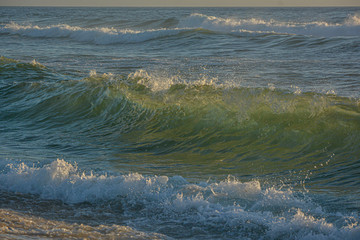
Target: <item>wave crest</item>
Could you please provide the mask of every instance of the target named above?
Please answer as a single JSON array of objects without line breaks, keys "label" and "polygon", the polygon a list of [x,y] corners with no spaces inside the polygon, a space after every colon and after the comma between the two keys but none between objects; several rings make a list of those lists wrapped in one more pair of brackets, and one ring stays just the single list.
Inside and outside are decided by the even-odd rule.
[{"label": "wave crest", "polygon": [[0,28],[0,33],[5,34],[16,34],[28,37],[51,38],[68,38],[82,42],[89,42],[101,45],[121,43],[135,43],[142,42],[163,37],[175,35],[179,34],[182,31],[178,29],[157,29],[142,31],[127,29],[119,29],[103,27],[99,28],[84,28],[76,26],[70,26],[66,24],[54,25],[41,27],[36,25],[22,25],[12,22],[13,23],[6,24]]},{"label": "wave crest", "polygon": [[358,15],[352,15],[345,19],[343,23],[330,23],[322,21],[306,22],[284,22],[272,19],[266,20],[259,18],[238,19],[236,18],[224,18],[196,13],[194,13],[189,16],[181,19],[177,25],[170,28],[162,28],[146,30],[119,29],[112,27],[101,27],[87,28],[62,24],[46,26],[30,25],[23,25],[13,22],[0,26],[0,34],[15,34],[28,37],[49,38],[68,38],[82,42],[89,42],[101,45],[124,43],[137,43],[164,37],[174,36],[190,30],[203,29],[218,32],[222,32],[234,34],[285,34],[306,35],[326,37],[347,36],[360,36],[360,19]]},{"label": "wave crest", "polygon": [[241,33],[247,32],[250,33],[291,34],[300,35],[306,35],[330,37],[341,36],[360,36],[360,23],[358,15],[349,16],[343,23],[330,23],[321,21],[307,22],[283,22],[272,19],[266,20],[255,18],[244,19],[224,18],[213,16],[208,16],[203,14],[195,13],[179,22],[179,27],[188,28],[202,28],[214,31],[222,32]]}]

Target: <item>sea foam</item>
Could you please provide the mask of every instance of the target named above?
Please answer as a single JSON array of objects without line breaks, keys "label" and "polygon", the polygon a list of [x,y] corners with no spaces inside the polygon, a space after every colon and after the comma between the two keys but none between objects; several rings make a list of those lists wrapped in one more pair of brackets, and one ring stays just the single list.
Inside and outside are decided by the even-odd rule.
[{"label": "sea foam", "polygon": [[[107,173],[87,173],[80,171],[76,165],[62,160],[57,160],[42,167],[32,167],[23,163],[15,165],[9,164],[0,176],[0,190],[36,194],[43,198],[61,200],[68,203],[90,202],[94,204],[100,201],[114,200],[120,201],[127,216],[132,216],[131,224],[141,228],[149,224],[161,232],[161,225],[169,221],[173,221],[199,227],[188,230],[196,232],[201,231],[209,231],[216,235],[228,232],[238,237],[260,238],[265,236],[269,239],[289,238],[298,239],[358,239],[360,235],[360,227],[357,215],[345,215],[338,213],[327,213],[319,206],[304,198],[296,197],[296,192],[291,189],[279,189],[275,187],[263,187],[258,180],[242,182],[233,177],[217,182],[207,182],[191,183],[181,176],[147,176],[137,173],[131,173],[122,175]],[[149,217],[144,221],[143,214]]]}]

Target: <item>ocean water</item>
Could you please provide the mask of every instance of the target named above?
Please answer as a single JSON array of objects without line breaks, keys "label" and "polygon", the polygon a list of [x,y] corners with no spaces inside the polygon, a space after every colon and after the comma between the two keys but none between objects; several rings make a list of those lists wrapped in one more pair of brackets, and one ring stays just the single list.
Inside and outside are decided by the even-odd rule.
[{"label": "ocean water", "polygon": [[0,15],[0,239],[9,239],[295,239],[360,239],[360,8],[49,8],[1,7]]}]

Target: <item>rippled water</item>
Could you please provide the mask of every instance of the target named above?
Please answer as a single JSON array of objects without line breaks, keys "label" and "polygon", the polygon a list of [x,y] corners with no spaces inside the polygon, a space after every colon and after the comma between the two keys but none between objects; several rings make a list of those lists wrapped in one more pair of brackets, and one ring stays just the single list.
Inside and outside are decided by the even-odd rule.
[{"label": "rippled water", "polygon": [[0,236],[5,239],[38,237],[53,238],[218,239],[358,239],[360,235],[359,219],[360,153],[360,8],[20,8],[2,7],[0,11],[0,207]]}]

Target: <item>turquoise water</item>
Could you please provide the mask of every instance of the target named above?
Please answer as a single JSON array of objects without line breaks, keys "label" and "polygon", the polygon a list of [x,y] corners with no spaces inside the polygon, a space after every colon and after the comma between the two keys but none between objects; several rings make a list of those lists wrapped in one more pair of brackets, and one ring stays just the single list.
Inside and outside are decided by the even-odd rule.
[{"label": "turquoise water", "polygon": [[0,236],[5,239],[20,238],[69,238],[202,239],[358,239],[360,235],[359,219],[360,181],[360,8],[20,8],[2,7],[0,11],[0,194]]}]

